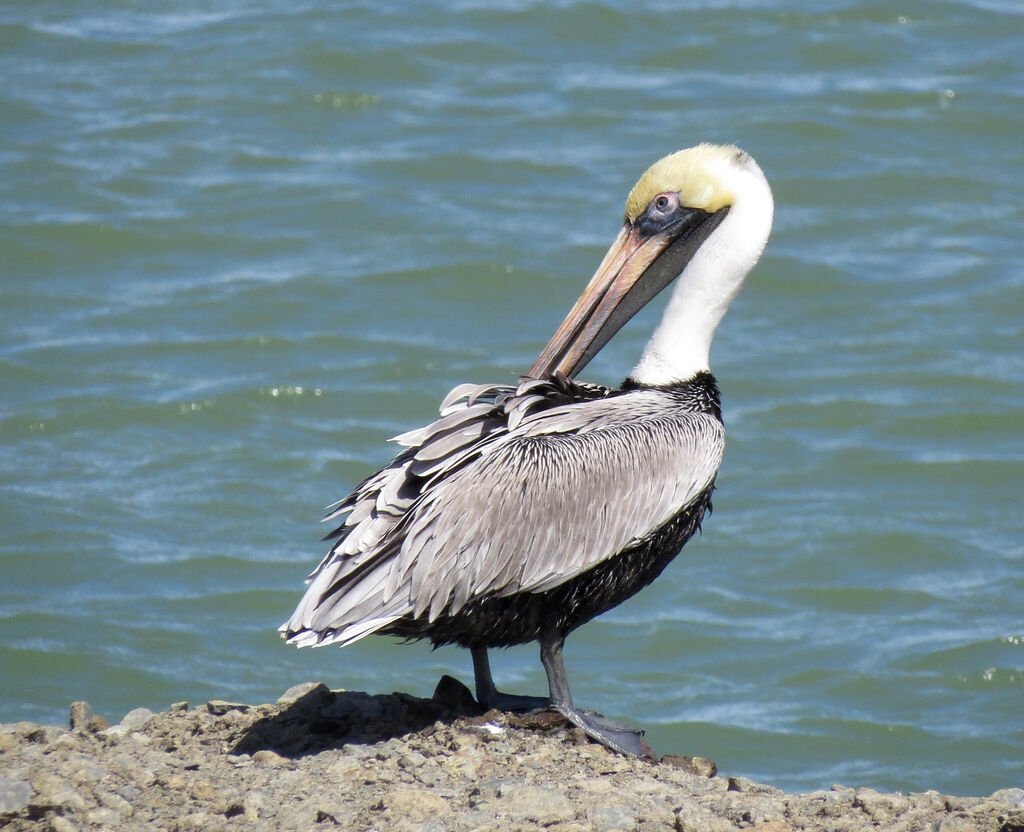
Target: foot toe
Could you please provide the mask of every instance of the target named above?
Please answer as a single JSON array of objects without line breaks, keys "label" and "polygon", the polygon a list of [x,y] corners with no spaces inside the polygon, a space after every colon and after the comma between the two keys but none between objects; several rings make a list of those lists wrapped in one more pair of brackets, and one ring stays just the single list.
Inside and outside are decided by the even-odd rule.
[{"label": "foot toe", "polygon": [[572,708],[557,708],[569,721],[585,732],[588,737],[613,750],[628,755],[651,759],[658,759],[653,750],[643,739],[644,731],[607,718],[593,711],[583,711]]}]

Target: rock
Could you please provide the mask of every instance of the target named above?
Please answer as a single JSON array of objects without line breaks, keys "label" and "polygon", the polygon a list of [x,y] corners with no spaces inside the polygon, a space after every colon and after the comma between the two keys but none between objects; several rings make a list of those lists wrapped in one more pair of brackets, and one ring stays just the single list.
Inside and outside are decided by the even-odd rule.
[{"label": "rock", "polygon": [[96,713],[86,701],[77,701],[72,703],[70,708],[69,725],[72,730],[96,733],[110,727],[109,721]]},{"label": "rock", "polygon": [[1001,802],[1006,802],[1019,807],[1024,807],[1024,789],[1020,788],[1005,788],[993,792],[989,799]]},{"label": "rock", "polygon": [[979,828],[975,823],[971,817],[964,813],[956,813],[948,815],[941,820],[937,828],[937,832],[978,832]]},{"label": "rock", "polygon": [[212,700],[206,703],[207,712],[216,716],[221,716],[233,711],[242,711],[243,713],[249,710],[251,706],[246,704],[231,702],[223,700]]},{"label": "rock", "polygon": [[514,727],[532,730],[549,731],[569,728],[570,724],[564,716],[554,711],[533,711],[520,715],[513,716],[509,723]]},{"label": "rock", "polygon": [[718,771],[717,765],[712,761],[706,758],[672,754],[663,755],[662,763],[682,770],[699,777],[714,777]]},{"label": "rock", "polygon": [[272,750],[268,749],[264,749],[255,752],[252,756],[253,763],[261,767],[279,767],[287,764],[287,760],[279,754]]},{"label": "rock", "polygon": [[497,796],[499,800],[497,811],[519,816],[545,826],[572,817],[574,813],[569,800],[559,791],[530,784],[510,783],[499,788]]},{"label": "rock", "polygon": [[189,794],[194,800],[201,801],[214,801],[218,796],[218,791],[210,782],[204,779],[193,781],[189,788]]},{"label": "rock", "polygon": [[185,815],[183,819],[183,824],[184,829],[191,830],[204,831],[210,829],[212,818],[208,812],[196,811]]},{"label": "rock", "polygon": [[[782,791],[767,785],[758,783],[746,777],[729,777],[727,787],[728,791],[735,791],[747,793],[762,794],[778,794]],[[831,794],[826,792],[822,792],[819,794]]]},{"label": "rock", "polygon": [[842,791],[818,790],[801,796],[801,809],[817,818],[828,819],[838,818],[848,814],[850,809],[854,808],[855,794],[849,790]]},{"label": "rock", "polygon": [[385,810],[405,820],[415,823],[420,823],[450,813],[449,802],[428,790],[399,788],[390,790],[383,798],[382,803]]},{"label": "rock", "polygon": [[154,715],[152,711],[146,708],[136,708],[126,714],[120,723],[98,731],[101,735],[115,740],[120,739],[133,732],[143,729],[148,722]]},{"label": "rock", "polygon": [[0,732],[13,735],[28,742],[37,742],[45,740],[46,731],[46,727],[29,721],[20,721],[15,723],[5,724],[0,728]]},{"label": "rock", "polygon": [[770,824],[784,822],[787,815],[787,807],[785,802],[780,798],[768,795],[752,795],[750,799],[743,802],[740,814],[743,821],[759,828],[764,826],[768,832],[771,832]]},{"label": "rock", "polygon": [[229,710],[219,717],[229,725],[238,725],[240,726],[248,724],[249,721],[246,715],[246,712],[241,709],[235,708]]},{"label": "rock", "polygon": [[315,691],[321,694],[326,694],[330,693],[329,687],[321,682],[306,682],[292,686],[281,695],[277,700],[278,705],[287,707]]},{"label": "rock", "polygon": [[413,770],[421,767],[425,763],[427,758],[415,751],[411,751],[398,757],[397,761],[397,765],[401,768]]},{"label": "rock", "polygon": [[631,832],[637,827],[637,818],[636,813],[620,807],[598,807],[587,810],[586,817],[596,832]]},{"label": "rock", "polygon": [[53,832],[79,832],[79,828],[70,820],[60,815],[52,815],[49,821],[49,825]]},{"label": "rock", "polygon": [[154,715],[152,711],[146,708],[139,707],[129,711],[121,721],[120,725],[129,731],[137,731],[142,730]]},{"label": "rock", "polygon": [[690,804],[675,809],[675,829],[679,832],[733,832],[738,828],[727,819],[710,811],[702,806]]},{"label": "rock", "polygon": [[470,713],[474,710],[482,711],[475,698],[466,685],[460,681],[448,675],[443,675],[437,684],[432,696],[432,700],[447,706],[464,709]]},{"label": "rock", "polygon": [[382,695],[330,691],[323,683],[308,683],[286,691],[282,703],[253,706],[217,700],[193,710],[177,705],[160,714],[137,708],[115,727],[89,729],[91,708],[75,705],[69,731],[26,722],[0,726],[0,826],[20,832],[116,829],[120,832],[259,829],[274,832],[375,829],[393,832],[453,832],[522,830],[556,832],[616,832],[633,829],[684,832],[729,832],[751,829],[761,832],[866,832],[870,830],[1024,832],[1024,790],[1004,788],[988,797],[955,797],[933,792],[906,795],[840,787],[795,796],[740,776],[724,779],[713,774],[713,762],[676,755],[654,764],[617,755],[569,731],[559,714],[512,715],[494,711],[482,715],[461,696],[421,699],[405,694]]},{"label": "rock", "polygon": [[906,812],[910,805],[908,798],[901,794],[884,794],[868,788],[856,790],[853,802],[853,807],[862,809],[877,825],[891,822],[898,816]]},{"label": "rock", "polygon": [[665,796],[674,791],[672,786],[658,780],[642,778],[638,778],[630,790],[634,795],[650,795]]},{"label": "rock", "polygon": [[381,698],[360,692],[346,692],[342,695],[331,694],[331,698],[319,708],[319,715],[327,719],[342,720],[353,720],[363,724],[374,721],[380,721],[384,715],[384,707]]},{"label": "rock", "polygon": [[347,830],[351,828],[355,817],[355,811],[350,807],[332,804],[323,804],[316,809],[314,819],[318,829],[335,827]]},{"label": "rock", "polygon": [[27,806],[32,795],[32,786],[27,782],[17,778],[0,776],[0,814],[11,814],[19,812]]},{"label": "rock", "polygon": [[252,790],[246,794],[242,804],[244,813],[247,819],[251,822],[255,822],[259,820],[266,801],[264,793],[258,790]]},{"label": "rock", "polygon": [[93,793],[101,805],[122,815],[130,813],[132,808],[130,802],[120,795],[106,789],[97,787]]},{"label": "rock", "polygon": [[177,774],[173,774],[162,779],[158,779],[155,784],[159,787],[163,787],[172,792],[177,792],[185,788],[185,782],[184,778]]},{"label": "rock", "polygon": [[90,825],[97,826],[102,828],[115,829],[121,826],[123,819],[123,815],[115,810],[107,808],[99,808],[87,812],[86,819]]},{"label": "rock", "polygon": [[31,804],[41,811],[45,811],[52,808],[79,810],[86,807],[86,802],[74,787],[61,775],[48,771],[37,771],[32,773],[31,778],[32,785],[36,793],[35,797],[31,800]]}]

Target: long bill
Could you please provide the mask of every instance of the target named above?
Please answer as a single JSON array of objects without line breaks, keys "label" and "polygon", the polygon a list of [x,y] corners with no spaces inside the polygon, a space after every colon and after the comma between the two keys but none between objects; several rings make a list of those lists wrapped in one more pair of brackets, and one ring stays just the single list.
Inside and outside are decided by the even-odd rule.
[{"label": "long bill", "polygon": [[724,208],[712,214],[697,210],[687,212],[683,217],[657,233],[645,233],[627,220],[579,299],[530,369],[527,376],[538,378],[559,375],[571,378],[581,371],[626,322],[681,273],[698,248],[724,217],[729,208]]}]

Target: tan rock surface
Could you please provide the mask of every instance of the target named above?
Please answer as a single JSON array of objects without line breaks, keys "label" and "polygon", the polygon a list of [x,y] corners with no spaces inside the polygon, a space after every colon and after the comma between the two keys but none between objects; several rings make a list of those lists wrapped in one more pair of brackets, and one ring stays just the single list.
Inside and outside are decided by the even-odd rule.
[{"label": "tan rock surface", "polygon": [[467,713],[466,699],[425,700],[402,694],[374,696],[308,684],[293,687],[276,703],[254,706],[217,700],[191,709],[179,702],[160,714],[138,709],[111,727],[83,703],[74,704],[69,729],[23,722],[0,726],[0,827],[13,832],[98,829],[139,830],[407,830],[411,832],[469,832],[473,830],[724,832],[740,829],[779,832],[806,830],[940,830],[944,832],[1024,832],[1024,791],[1006,788],[988,797],[950,797],[934,792],[906,795],[840,787],[798,796],[742,778],[717,777],[712,761],[674,756],[659,764],[621,757],[582,739],[559,718],[524,718],[498,713]]}]

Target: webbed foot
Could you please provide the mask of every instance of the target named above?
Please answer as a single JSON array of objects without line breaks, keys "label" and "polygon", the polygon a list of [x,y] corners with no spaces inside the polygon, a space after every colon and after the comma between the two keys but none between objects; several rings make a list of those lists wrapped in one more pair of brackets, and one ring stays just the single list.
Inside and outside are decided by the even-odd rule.
[{"label": "webbed foot", "polygon": [[657,760],[657,756],[651,747],[643,740],[644,730],[633,728],[625,724],[609,719],[598,713],[563,706],[554,708],[589,737],[599,743],[617,752],[646,759]]}]

